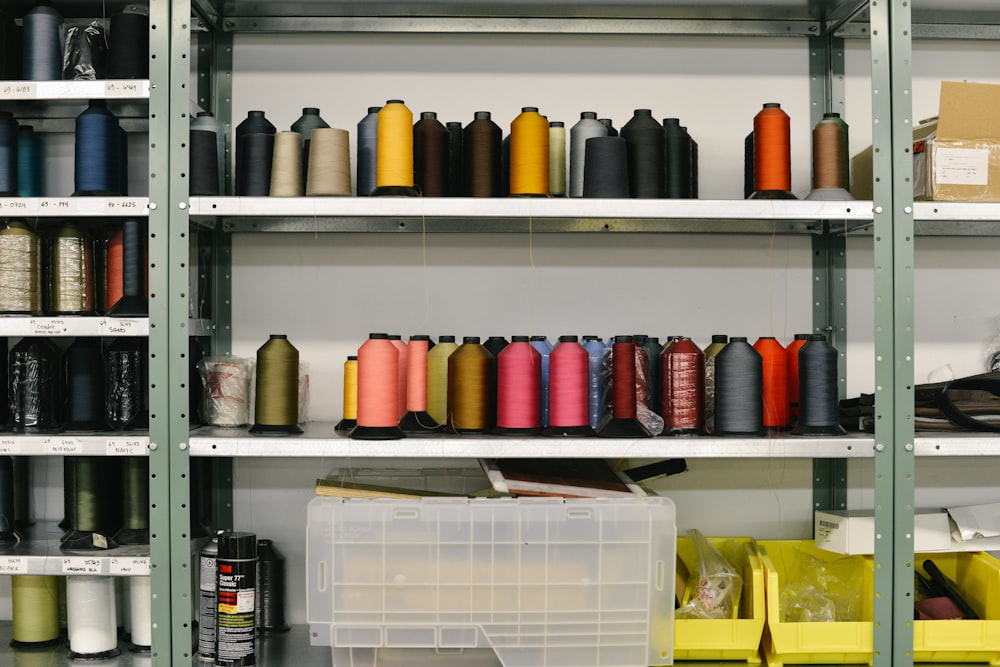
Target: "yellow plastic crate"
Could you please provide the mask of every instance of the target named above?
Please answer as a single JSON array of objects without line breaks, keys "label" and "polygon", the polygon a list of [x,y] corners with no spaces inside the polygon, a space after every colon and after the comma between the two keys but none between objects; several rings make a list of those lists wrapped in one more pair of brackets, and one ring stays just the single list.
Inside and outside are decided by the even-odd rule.
[{"label": "yellow plastic crate", "polygon": [[766,580],[766,597],[767,619],[762,643],[768,667],[779,667],[784,664],[871,664],[873,649],[873,558],[860,556],[864,562],[864,579],[861,592],[862,607],[859,622],[801,623],[784,622],[779,605],[780,593],[798,552],[803,551],[823,561],[833,561],[846,556],[814,548],[813,540],[762,540],[757,542]]},{"label": "yellow plastic crate", "polygon": [[[757,664],[761,662],[759,650],[765,620],[764,575],[759,555],[751,538],[727,538],[709,537],[709,541],[715,545],[731,540],[742,543],[747,554],[747,563],[742,573],[743,585],[737,619],[674,619],[674,660],[680,661],[711,660],[715,661],[739,660]],[[693,575],[696,571],[697,557],[692,541],[688,538],[677,538],[677,555]]]},{"label": "yellow plastic crate", "polygon": [[945,575],[955,581],[964,598],[982,620],[941,621],[914,621],[914,662],[987,662],[993,665],[1000,665],[1000,561],[983,552],[921,554],[916,555],[915,566],[925,575],[922,565],[925,559],[931,559]]}]

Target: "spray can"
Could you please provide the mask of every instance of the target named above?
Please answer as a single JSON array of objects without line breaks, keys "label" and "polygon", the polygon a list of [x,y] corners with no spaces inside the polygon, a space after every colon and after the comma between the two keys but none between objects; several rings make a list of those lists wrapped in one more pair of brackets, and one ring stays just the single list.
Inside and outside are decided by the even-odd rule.
[{"label": "spray can", "polygon": [[255,592],[257,580],[257,539],[255,533],[243,532],[225,532],[218,537],[217,580],[217,592],[218,598],[215,666],[224,667],[247,667],[256,664],[256,635]]},{"label": "spray can", "polygon": [[197,651],[199,660],[210,662],[214,661],[217,625],[218,600],[217,595],[217,576],[218,538],[216,535],[203,548],[199,554],[199,583],[198,616],[199,627]]}]

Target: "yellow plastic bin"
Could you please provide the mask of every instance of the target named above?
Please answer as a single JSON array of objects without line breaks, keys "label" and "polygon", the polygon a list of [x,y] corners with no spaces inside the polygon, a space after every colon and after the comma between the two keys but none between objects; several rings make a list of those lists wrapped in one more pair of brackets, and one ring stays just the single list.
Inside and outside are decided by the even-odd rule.
[{"label": "yellow plastic bin", "polygon": [[993,665],[1000,665],[1000,561],[984,552],[966,552],[962,553],[945,553],[917,554],[915,561],[916,568],[924,575],[923,562],[930,558],[943,573],[954,581],[971,607],[980,616],[980,620],[914,621],[914,662],[987,662]]},{"label": "yellow plastic bin", "polygon": [[[708,537],[711,544],[716,545],[732,540],[743,544],[747,557],[747,563],[742,573],[743,583],[737,619],[674,619],[674,660],[679,661],[711,660],[715,661],[738,660],[756,664],[761,662],[759,650],[765,620],[764,575],[759,555],[751,538]],[[683,537],[677,539],[677,555],[693,576],[696,571],[697,557],[692,541]]]},{"label": "yellow plastic bin", "polygon": [[784,622],[779,602],[781,591],[798,552],[803,551],[823,561],[833,561],[846,556],[814,548],[812,540],[761,540],[757,542],[766,580],[766,597],[767,619],[762,643],[768,667],[779,667],[784,664],[871,664],[873,649],[873,559],[869,557],[853,557],[863,559],[864,575],[862,584],[860,621],[854,622],[836,622],[796,623]]}]

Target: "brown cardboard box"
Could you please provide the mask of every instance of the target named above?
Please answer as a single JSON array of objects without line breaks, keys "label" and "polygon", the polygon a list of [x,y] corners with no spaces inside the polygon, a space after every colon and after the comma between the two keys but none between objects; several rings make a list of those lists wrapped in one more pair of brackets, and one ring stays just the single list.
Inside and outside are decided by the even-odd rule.
[{"label": "brown cardboard box", "polygon": [[[938,118],[921,122],[913,129],[914,185],[914,198],[944,201],[1000,201],[1000,85],[962,82],[942,82]],[[852,158],[852,194],[859,199],[872,199],[872,148],[870,147]]]},{"label": "brown cardboard box", "polygon": [[[932,118],[919,122],[913,129],[913,141],[912,150],[914,162],[913,191],[914,197],[918,199],[926,199],[929,191],[927,162],[929,137],[932,139],[938,124],[938,118]],[[857,200],[873,200],[873,147],[869,146],[851,159],[851,174],[852,180],[851,193]]]},{"label": "brown cardboard box", "polygon": [[1000,85],[962,82],[942,82],[937,132],[930,147],[928,199],[944,201],[1000,201]]}]

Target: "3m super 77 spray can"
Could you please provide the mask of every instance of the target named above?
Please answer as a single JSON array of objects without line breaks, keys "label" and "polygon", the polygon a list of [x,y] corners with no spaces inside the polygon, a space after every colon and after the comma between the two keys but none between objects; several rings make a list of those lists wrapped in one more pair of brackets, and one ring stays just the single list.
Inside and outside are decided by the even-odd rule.
[{"label": "3m super 77 spray can", "polygon": [[257,580],[256,534],[245,532],[226,532],[218,536],[218,564],[217,586],[218,604],[216,650],[215,664],[220,667],[246,667],[255,665],[256,631],[255,604],[255,591]]}]

